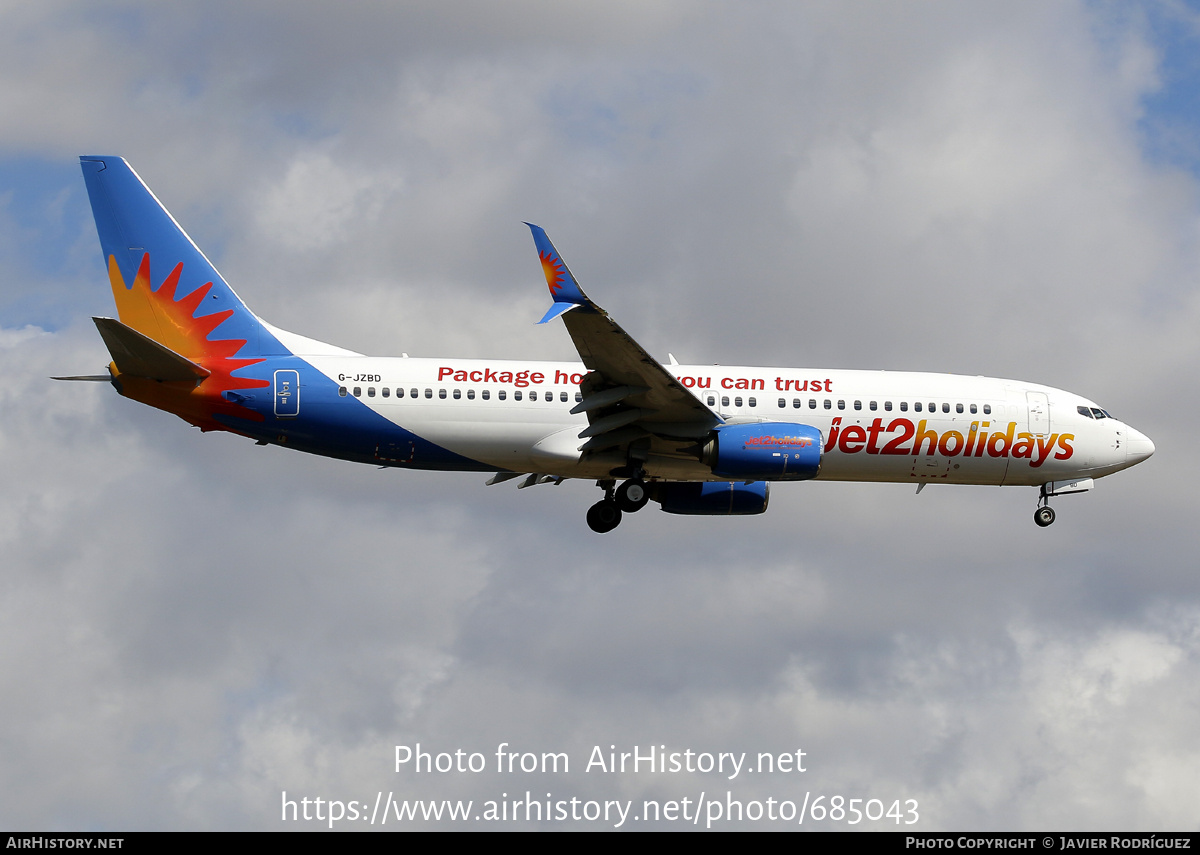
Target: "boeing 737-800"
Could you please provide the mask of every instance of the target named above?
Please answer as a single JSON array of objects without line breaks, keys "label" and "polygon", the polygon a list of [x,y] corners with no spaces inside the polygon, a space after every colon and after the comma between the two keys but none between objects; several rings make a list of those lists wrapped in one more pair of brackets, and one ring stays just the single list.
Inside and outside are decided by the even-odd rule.
[{"label": "boeing 737-800", "polygon": [[251,312],[126,162],[117,156],[87,156],[81,163],[119,318],[94,318],[112,359],[105,374],[68,378],[109,381],[121,395],[177,415],[203,430],[227,430],[258,441],[341,459],[398,468],[495,472],[488,484],[522,477],[521,487],[576,478],[595,480],[605,496],[586,513],[590,528],[604,533],[652,499],[669,513],[716,515],[763,513],[772,481],[833,480],[946,484],[1019,485],[1038,487],[1037,525],[1053,523],[1050,497],[1093,489],[1094,479],[1131,467],[1154,453],[1152,441],[1088,399],[1058,389],[1019,381],[948,374],[682,365],[659,363],[584,293],[541,227],[529,225],[553,302],[540,323],[562,318],[582,363],[370,357],[277,329]]}]

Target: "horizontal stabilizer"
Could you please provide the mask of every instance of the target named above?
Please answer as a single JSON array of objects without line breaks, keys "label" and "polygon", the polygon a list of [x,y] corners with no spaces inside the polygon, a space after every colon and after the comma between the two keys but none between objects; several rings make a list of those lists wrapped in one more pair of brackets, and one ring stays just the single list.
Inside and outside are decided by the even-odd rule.
[{"label": "horizontal stabilizer", "polygon": [[95,317],[94,321],[120,373],[162,381],[199,381],[209,376],[209,371],[139,332],[115,319]]},{"label": "horizontal stabilizer", "polygon": [[62,376],[55,376],[49,379],[64,381],[79,381],[102,382],[111,382],[112,378],[109,374],[103,375],[84,375]]}]

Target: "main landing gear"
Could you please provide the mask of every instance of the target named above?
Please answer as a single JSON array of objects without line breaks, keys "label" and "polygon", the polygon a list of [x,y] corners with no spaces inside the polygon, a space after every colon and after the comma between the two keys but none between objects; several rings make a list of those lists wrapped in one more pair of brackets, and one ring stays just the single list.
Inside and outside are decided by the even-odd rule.
[{"label": "main landing gear", "polygon": [[605,533],[611,531],[619,525],[623,513],[614,500],[605,498],[588,509],[586,518],[588,526],[596,533]]},{"label": "main landing gear", "polygon": [[1046,488],[1043,484],[1041,491],[1039,502],[1034,514],[1034,522],[1040,527],[1049,527],[1055,520],[1056,516],[1055,512],[1048,504],[1049,497],[1046,493]]},{"label": "main landing gear", "polygon": [[623,512],[633,513],[644,507],[649,502],[649,494],[645,483],[639,476],[623,482],[619,487],[615,487],[615,481],[611,480],[596,483],[605,490],[605,498],[588,509],[586,518],[588,526],[597,533],[605,533],[614,529],[620,524]]},{"label": "main landing gear", "polygon": [[622,511],[633,513],[644,507],[649,502],[649,496],[645,483],[640,479],[631,479],[622,483],[617,489],[615,495],[615,500]]}]

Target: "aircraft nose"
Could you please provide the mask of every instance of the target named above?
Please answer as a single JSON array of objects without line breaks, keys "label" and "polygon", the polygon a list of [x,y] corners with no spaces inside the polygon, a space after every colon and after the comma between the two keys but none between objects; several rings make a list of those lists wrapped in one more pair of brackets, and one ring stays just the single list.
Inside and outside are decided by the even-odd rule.
[{"label": "aircraft nose", "polygon": [[1127,461],[1129,465],[1133,465],[1150,457],[1155,451],[1154,443],[1145,435],[1135,429],[1127,426]]}]

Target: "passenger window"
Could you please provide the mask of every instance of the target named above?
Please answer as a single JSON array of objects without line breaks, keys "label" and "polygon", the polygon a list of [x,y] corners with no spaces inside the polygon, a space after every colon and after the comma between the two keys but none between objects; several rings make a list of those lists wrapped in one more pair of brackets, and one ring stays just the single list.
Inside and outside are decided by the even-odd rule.
[{"label": "passenger window", "polygon": [[567,392],[564,391],[560,393],[560,402],[567,403],[569,399]]},{"label": "passenger window", "polygon": [[950,407],[949,403],[944,402],[942,405],[942,412],[945,413],[949,413],[950,409]]},{"label": "passenger window", "polygon": [[892,402],[890,401],[885,401],[884,406],[884,410],[889,412],[892,411]]},{"label": "passenger window", "polygon": [[387,387],[383,387],[381,390],[381,395],[386,398],[390,396],[390,389]]},{"label": "passenger window", "polygon": [[983,406],[983,410],[984,414],[991,414],[992,410],[991,411],[991,406],[990,404],[986,404],[984,405]]},{"label": "passenger window", "polygon": [[431,388],[425,388],[425,398],[430,399],[434,396]]},{"label": "passenger window", "polygon": [[840,399],[838,401],[838,409],[840,410],[844,410],[845,408],[845,401]]},{"label": "passenger window", "polygon": [[456,387],[453,391],[453,398],[457,400],[461,398],[461,390]]},{"label": "passenger window", "polygon": [[371,397],[371,398],[375,397],[375,387],[368,387],[367,392],[367,397]]},{"label": "passenger window", "polygon": [[914,402],[914,412],[923,412],[923,406],[921,402]]},{"label": "passenger window", "polygon": [[536,401],[538,398],[538,393],[535,391],[530,391],[529,396],[529,401]]},{"label": "passenger window", "polygon": [[730,403],[728,396],[722,396],[721,403],[721,407],[728,407]]},{"label": "passenger window", "polygon": [[964,412],[964,408],[963,404],[959,403],[957,404],[956,405],[956,412],[960,414]]},{"label": "passenger window", "polygon": [[970,406],[970,413],[973,414],[977,414],[978,409],[976,404],[972,403]]},{"label": "passenger window", "polygon": [[793,399],[793,408],[800,408],[802,403],[800,399]]},{"label": "passenger window", "polygon": [[522,391],[516,390],[514,393],[513,399],[517,401],[522,400]]},{"label": "passenger window", "polygon": [[576,392],[574,398],[575,398],[575,402],[578,403],[582,401],[582,393],[580,392]]},{"label": "passenger window", "polygon": [[716,401],[715,397],[711,394],[706,396],[707,405],[711,407],[716,405]]},{"label": "passenger window", "polygon": [[862,405],[860,400],[855,400],[854,403],[854,409],[856,410],[860,410],[862,409]]},{"label": "passenger window", "polygon": [[490,400],[490,390],[484,388],[481,392],[481,398],[484,400]]},{"label": "passenger window", "polygon": [[475,389],[467,389],[467,398],[472,401],[475,397]]},{"label": "passenger window", "polygon": [[875,401],[871,401],[869,405],[870,410],[873,411],[877,411],[877,402]]},{"label": "passenger window", "polygon": [[748,400],[748,405],[752,408],[756,407],[756,398],[752,397],[751,396]]},{"label": "passenger window", "polygon": [[447,399],[447,390],[444,388],[439,388],[438,395],[439,399]]},{"label": "passenger window", "polygon": [[361,397],[362,394],[361,387],[353,387],[353,395],[356,397]]},{"label": "passenger window", "polygon": [[832,408],[832,403],[830,399],[824,399],[824,409],[828,410]]},{"label": "passenger window", "polygon": [[810,399],[809,402],[809,409],[816,409],[817,407],[817,403],[816,399]]},{"label": "passenger window", "polygon": [[419,395],[419,390],[413,387],[410,391],[410,396],[413,398],[417,398]]},{"label": "passenger window", "polygon": [[498,400],[506,400],[506,390],[500,389],[502,390],[498,390]]},{"label": "passenger window", "polygon": [[742,398],[739,396],[734,399],[734,406],[739,408],[742,407]]},{"label": "passenger window", "polygon": [[339,387],[338,394],[342,397],[346,397],[348,393],[347,387]]},{"label": "passenger window", "polygon": [[908,403],[905,401],[901,401],[899,407],[901,412],[908,412]]},{"label": "passenger window", "polygon": [[[780,398],[778,401],[778,408],[786,408],[786,399]],[[795,406],[799,408],[799,401],[798,398],[795,402]]]}]

